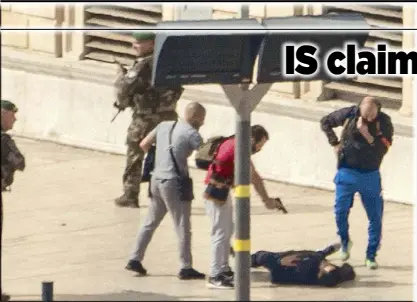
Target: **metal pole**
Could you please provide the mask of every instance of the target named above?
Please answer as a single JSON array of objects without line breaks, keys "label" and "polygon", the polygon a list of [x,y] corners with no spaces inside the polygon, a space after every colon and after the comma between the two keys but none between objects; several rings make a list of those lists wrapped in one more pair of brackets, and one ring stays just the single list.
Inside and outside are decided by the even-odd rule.
[{"label": "metal pole", "polygon": [[[234,246],[235,252],[235,269],[236,273],[235,284],[235,289],[236,301],[250,301],[250,182],[250,167],[251,145],[251,123],[250,119],[251,115],[250,105],[250,101],[243,97],[237,111],[236,128],[235,165],[235,217],[236,229]],[[245,96],[248,90],[248,85],[242,85],[242,90]]]},{"label": "metal pole", "polygon": [[47,302],[53,301],[53,282],[42,282],[42,301]]},{"label": "metal pole", "polygon": [[235,216],[236,228],[234,244],[235,256],[235,289],[236,301],[250,301],[250,266],[251,262],[250,255],[250,185],[251,181],[250,176],[251,138],[251,113],[256,107],[264,96],[268,91],[272,84],[257,84],[249,91],[249,85],[246,84],[242,85],[221,85],[227,97],[237,112],[236,125],[235,167],[235,199],[236,203],[235,212]]},{"label": "metal pole", "polygon": [[[251,115],[250,101],[245,98],[249,89],[249,85],[243,83],[241,89],[243,96],[237,109],[236,126],[235,167],[235,217],[236,229],[234,245],[235,255],[235,293],[236,301],[250,301],[250,166],[251,144],[251,123],[250,119]],[[241,18],[249,18],[249,5],[243,4],[241,7]]]},{"label": "metal pole", "polygon": [[241,7],[241,18],[247,18],[245,19],[249,18],[249,5],[245,4],[242,4]]}]

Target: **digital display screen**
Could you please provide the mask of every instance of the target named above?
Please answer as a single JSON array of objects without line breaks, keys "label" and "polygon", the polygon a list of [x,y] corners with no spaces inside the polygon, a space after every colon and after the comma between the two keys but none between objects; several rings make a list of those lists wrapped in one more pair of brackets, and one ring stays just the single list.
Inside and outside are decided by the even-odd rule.
[{"label": "digital display screen", "polygon": [[152,84],[159,86],[170,85],[213,84],[228,84],[251,83],[255,60],[265,32],[263,26],[255,19],[231,19],[225,20],[179,21],[158,23],[158,27],[162,31],[156,34],[155,45],[155,52],[156,60],[153,67]]},{"label": "digital display screen", "polygon": [[[168,38],[165,43],[164,50],[161,54],[162,57],[168,57],[172,58],[170,64],[165,66],[166,74],[197,74],[225,72],[240,72],[242,64],[242,49],[243,37],[239,36],[185,36],[183,37]],[[191,45],[192,43],[193,47],[184,47],[184,45]]]}]

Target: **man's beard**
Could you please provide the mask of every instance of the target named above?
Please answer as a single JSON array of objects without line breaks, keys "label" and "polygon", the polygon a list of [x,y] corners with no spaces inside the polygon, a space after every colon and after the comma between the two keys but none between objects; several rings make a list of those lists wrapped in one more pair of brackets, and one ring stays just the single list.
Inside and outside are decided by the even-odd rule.
[{"label": "man's beard", "polygon": [[251,153],[252,155],[257,153],[258,151],[256,148],[256,144],[252,144],[251,147]]}]

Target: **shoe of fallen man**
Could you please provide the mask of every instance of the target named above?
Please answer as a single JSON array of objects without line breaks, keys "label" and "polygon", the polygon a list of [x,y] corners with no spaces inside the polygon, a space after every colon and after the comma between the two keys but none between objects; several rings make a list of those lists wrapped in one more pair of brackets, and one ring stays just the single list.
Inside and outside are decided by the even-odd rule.
[{"label": "shoe of fallen man", "polygon": [[1,302],[6,302],[10,300],[10,296],[6,294],[1,294]]}]

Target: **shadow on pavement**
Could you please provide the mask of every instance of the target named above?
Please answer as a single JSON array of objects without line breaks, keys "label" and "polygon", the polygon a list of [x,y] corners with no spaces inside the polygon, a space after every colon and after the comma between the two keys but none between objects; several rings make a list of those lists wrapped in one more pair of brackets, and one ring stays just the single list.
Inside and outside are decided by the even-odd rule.
[{"label": "shadow on pavement", "polygon": [[[356,280],[343,283],[334,288],[385,288],[401,286],[413,286],[413,283],[408,283],[394,282],[390,281],[362,280],[368,276],[360,277],[362,276],[357,276]],[[252,271],[251,274],[251,281],[256,282],[262,283],[267,282],[270,284],[265,287],[273,287],[278,286],[276,287],[312,288],[321,288],[316,286],[303,285],[281,284],[277,284],[277,285],[269,283],[269,272],[263,271]]]},{"label": "shadow on pavement", "polygon": [[134,274],[134,277],[139,278],[147,278],[145,279],[152,278],[156,278],[175,277],[176,279],[177,275],[175,274],[157,274],[147,273],[145,276],[137,274]]},{"label": "shadow on pavement", "polygon": [[[289,213],[290,214],[302,214],[309,213],[307,214],[315,213],[332,212],[333,206],[331,205],[309,204],[287,202],[283,201],[285,206]],[[251,207],[251,214],[254,215],[270,215],[283,214],[280,212],[272,211],[268,210],[263,206],[255,206]]]},{"label": "shadow on pavement", "polygon": [[270,276],[269,272],[265,271],[251,271],[251,281],[254,282],[269,282],[270,278]]},{"label": "shadow on pavement", "polygon": [[375,281],[363,280],[362,281],[360,277],[358,279],[353,281],[344,283],[338,286],[340,288],[385,288],[401,286],[413,286],[413,284],[409,283],[401,283],[389,281]]},{"label": "shadow on pavement", "polygon": [[378,268],[381,270],[386,270],[403,271],[413,271],[414,269],[414,267],[412,266],[386,266],[382,265]]},{"label": "shadow on pavement", "polygon": [[[284,204],[288,211],[292,214],[317,213],[330,212],[334,209],[332,205],[309,204],[291,203],[289,202],[288,204]],[[273,211],[267,210],[264,206],[260,205],[251,206],[251,215],[263,216],[264,215],[282,215],[282,212],[277,211]],[[191,211],[192,216],[206,216],[204,204],[199,201],[195,201],[192,207],[192,213]],[[141,209],[147,209],[149,205],[141,205]]]},{"label": "shadow on pavement", "polygon": [[[284,205],[290,214],[318,213],[329,212],[333,211],[332,205],[328,206],[327,205],[311,204],[303,204],[289,203]],[[272,211],[268,210],[263,206],[261,205],[251,206],[251,215],[261,216],[268,215],[283,215],[282,212],[276,211]],[[192,213],[191,211],[192,216],[206,216],[205,208],[200,205],[202,204],[196,204],[192,206]],[[146,209],[148,205],[141,205],[141,209]]]},{"label": "shadow on pavement", "polygon": [[[414,270],[414,267],[412,266],[400,266],[402,265],[396,266],[388,266],[380,265],[378,269],[378,271],[391,270],[399,272],[409,272]],[[362,268],[366,266],[363,264],[361,265],[356,265],[355,267],[359,268],[360,267]]]}]

